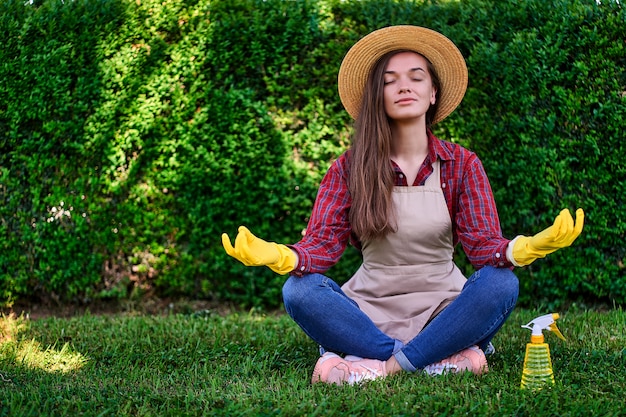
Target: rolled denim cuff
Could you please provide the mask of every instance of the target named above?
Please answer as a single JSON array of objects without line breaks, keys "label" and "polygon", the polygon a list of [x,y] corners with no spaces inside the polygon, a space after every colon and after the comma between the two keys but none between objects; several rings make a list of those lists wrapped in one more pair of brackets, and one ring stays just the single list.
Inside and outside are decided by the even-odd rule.
[{"label": "rolled denim cuff", "polygon": [[405,355],[402,350],[400,350],[393,354],[393,355],[398,362],[402,369],[409,372],[415,372],[417,369],[411,363]]},{"label": "rolled denim cuff", "polygon": [[404,347],[404,343],[397,339],[395,339],[394,342],[394,346],[393,350],[392,355],[394,355],[398,352]]}]

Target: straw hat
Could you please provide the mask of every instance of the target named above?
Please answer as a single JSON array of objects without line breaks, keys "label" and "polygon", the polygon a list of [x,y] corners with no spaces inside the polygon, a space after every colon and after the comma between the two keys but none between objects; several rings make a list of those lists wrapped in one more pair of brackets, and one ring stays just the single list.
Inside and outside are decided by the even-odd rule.
[{"label": "straw hat", "polygon": [[341,65],[338,76],[338,85],[339,95],[343,105],[352,117],[356,118],[360,110],[363,91],[368,75],[375,63],[386,53],[396,50],[412,50],[426,57],[433,65],[441,83],[441,87],[438,110],[434,117],[433,124],[443,120],[460,104],[467,88],[468,78],[467,68],[463,56],[453,42],[443,35],[427,28],[404,25],[383,28],[370,33],[361,39],[348,51]]}]

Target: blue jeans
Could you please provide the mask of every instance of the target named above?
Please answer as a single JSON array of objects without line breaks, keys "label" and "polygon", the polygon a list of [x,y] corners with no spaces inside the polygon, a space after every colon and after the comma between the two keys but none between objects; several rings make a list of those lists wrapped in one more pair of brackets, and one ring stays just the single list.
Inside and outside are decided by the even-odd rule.
[{"label": "blue jeans", "polygon": [[388,360],[393,355],[404,370],[412,372],[439,361],[473,345],[477,345],[484,350],[511,313],[517,301],[519,289],[518,279],[510,269],[486,266],[474,273],[467,281],[458,297],[433,319],[428,324],[417,336],[405,345],[381,332],[366,314],[360,310],[356,302],[345,295],[338,284],[322,274],[310,274],[302,277],[290,276],[283,286],[283,300],[287,312],[309,337],[319,344],[324,350],[354,355],[369,359]]}]

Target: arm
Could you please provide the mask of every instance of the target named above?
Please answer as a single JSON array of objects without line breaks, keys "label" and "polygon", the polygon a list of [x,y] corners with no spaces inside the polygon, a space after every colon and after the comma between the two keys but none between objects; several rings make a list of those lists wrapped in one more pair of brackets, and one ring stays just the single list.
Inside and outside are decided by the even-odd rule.
[{"label": "arm", "polygon": [[474,153],[465,150],[463,157],[457,156],[457,163],[462,163],[454,169],[458,178],[456,204],[455,222],[457,236],[469,260],[476,269],[488,265],[499,267],[513,267],[512,263],[506,258],[506,250],[510,240],[503,237],[502,235],[498,213],[490,184],[482,163]]},{"label": "arm", "polygon": [[297,275],[301,275],[306,272],[324,272],[338,261],[346,247],[350,232],[348,217],[350,201],[345,172],[345,157],[343,156],[334,163],[325,176],[320,187],[306,233],[302,240],[294,245],[288,246],[271,242],[267,242],[254,236],[246,227],[240,225],[233,247],[227,234],[222,234],[222,243],[226,252],[247,266],[267,266],[275,272],[281,274],[286,274],[292,272]]},{"label": "arm", "polygon": [[571,245],[580,234],[582,230],[584,221],[584,213],[582,209],[577,210],[575,223],[568,209],[562,210],[552,226],[532,237],[520,236],[511,241],[502,237],[497,211],[491,188],[482,164],[475,154],[469,153],[470,157],[463,171],[458,198],[458,210],[456,216],[456,223],[458,236],[471,263],[477,268],[487,265],[502,267],[519,266],[524,266],[557,250]]},{"label": "arm", "polygon": [[346,154],[343,154],[338,160],[333,163],[321,182],[311,216],[308,223],[305,235],[298,243],[290,246],[298,255],[298,262],[295,272],[300,275],[304,273],[323,273],[335,264],[341,257],[349,241],[351,229],[348,218],[351,201],[347,185]]}]

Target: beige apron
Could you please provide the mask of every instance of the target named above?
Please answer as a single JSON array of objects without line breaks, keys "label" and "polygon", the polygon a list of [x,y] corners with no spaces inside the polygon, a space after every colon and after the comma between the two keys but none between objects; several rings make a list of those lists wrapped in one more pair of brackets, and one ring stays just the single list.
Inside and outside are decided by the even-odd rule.
[{"label": "beige apron", "polygon": [[431,319],[447,306],[460,292],[466,279],[453,261],[453,241],[451,220],[441,186],[439,159],[433,165],[434,170],[423,186],[395,187],[393,191],[393,200],[397,215],[397,231],[382,239],[362,243],[363,264],[355,274],[342,288],[346,294],[357,302],[360,307],[384,333],[405,343],[413,339]]}]

